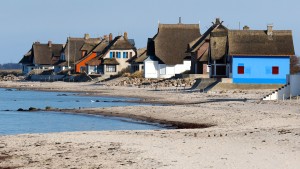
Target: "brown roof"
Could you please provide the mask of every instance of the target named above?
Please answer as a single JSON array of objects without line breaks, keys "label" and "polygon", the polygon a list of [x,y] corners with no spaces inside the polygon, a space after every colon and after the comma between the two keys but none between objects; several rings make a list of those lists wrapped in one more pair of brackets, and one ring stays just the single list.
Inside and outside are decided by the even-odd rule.
[{"label": "brown roof", "polygon": [[119,65],[119,62],[114,58],[107,58],[103,60],[103,64],[106,65]]},{"label": "brown roof", "polygon": [[149,39],[148,40],[147,50],[149,55],[153,55],[153,54],[160,60],[166,64],[173,65],[178,64],[182,64],[185,57],[186,57],[186,53],[185,52],[188,44],[195,39],[200,36],[200,32],[199,25],[197,24],[159,24],[158,32],[153,38]]},{"label": "brown roof", "polygon": [[33,59],[32,50],[31,48],[23,57],[19,62],[19,63],[24,64],[32,64],[33,63]]},{"label": "brown roof", "polygon": [[52,45],[46,44],[34,43],[32,46],[31,50],[27,53],[24,56],[21,60],[20,63],[25,64],[30,64],[49,65],[53,65],[57,64],[58,60],[59,60],[60,54],[63,48],[63,44],[50,44]]},{"label": "brown roof", "polygon": [[222,57],[226,55],[227,45],[227,40],[228,30],[224,25],[223,27],[222,23],[218,17],[215,22],[213,24],[196,42],[194,41],[190,42],[187,52],[195,52],[199,50],[201,50],[198,54],[197,56],[200,61],[208,61],[208,50],[210,51],[210,55],[213,60],[218,60],[222,58]]},{"label": "brown roof", "polygon": [[110,43],[106,40],[104,39],[98,44],[97,45],[93,50],[93,52],[103,52],[108,45]]},{"label": "brown roof", "polygon": [[210,39],[210,54],[212,59],[214,60],[218,60],[224,57],[227,53],[226,54],[227,48],[227,37],[228,31],[226,30],[224,31],[211,32]]},{"label": "brown roof", "polygon": [[129,39],[126,39],[122,36],[117,36],[112,42],[112,44],[110,44],[110,49],[113,50],[124,50],[135,49],[135,47],[132,43],[131,40],[132,42],[132,38],[129,42]]},{"label": "brown roof", "polygon": [[243,55],[262,56],[266,56],[270,55],[275,56],[290,56],[295,55],[292,35],[292,31],[288,30],[273,30],[273,35],[267,35],[267,31],[263,30],[230,30],[228,34],[229,46],[229,55]]},{"label": "brown roof", "polygon": [[197,57],[198,62],[199,61],[208,61],[208,56],[209,46],[209,42],[204,42],[206,43],[203,43],[199,49]]},{"label": "brown roof", "polygon": [[132,63],[141,63],[148,57],[147,55],[147,51],[146,46],[145,48],[141,48],[137,50],[137,55],[127,60],[127,62]]},{"label": "brown roof", "polygon": [[95,66],[102,64],[101,63],[101,58],[102,60],[101,56],[98,56],[94,58],[87,62],[86,61],[86,65]]},{"label": "brown roof", "polygon": [[64,50],[66,59],[70,58],[69,59],[70,64],[72,64],[77,61],[81,59],[82,58],[82,54],[81,49],[85,43],[99,43],[101,39],[99,38],[75,38],[69,37],[65,46]]},{"label": "brown roof", "polygon": [[87,53],[88,53],[95,48],[95,46],[99,43],[84,43],[82,47],[81,46],[81,51],[87,51]]}]

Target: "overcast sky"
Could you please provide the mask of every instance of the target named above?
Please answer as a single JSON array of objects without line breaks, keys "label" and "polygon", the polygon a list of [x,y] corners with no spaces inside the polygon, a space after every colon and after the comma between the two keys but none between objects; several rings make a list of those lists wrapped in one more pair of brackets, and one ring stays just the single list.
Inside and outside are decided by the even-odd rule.
[{"label": "overcast sky", "polygon": [[178,19],[181,15],[183,23],[200,23],[201,33],[204,33],[214,20],[219,17],[224,21],[224,25],[231,29],[239,29],[239,22],[241,26],[247,25],[252,29],[266,29],[267,24],[273,24],[275,30],[293,30],[295,50],[297,55],[299,55],[300,49],[300,9],[300,0],[250,0],[245,1],[241,0],[177,0],[6,0],[0,1],[0,45],[1,51],[0,55],[1,59],[0,63],[18,62],[29,49],[34,41],[39,41],[46,44],[50,39],[55,43],[65,43],[68,36],[75,37],[83,37],[83,33],[88,33],[93,37],[111,33],[115,36],[126,31],[129,37],[135,39],[137,48],[146,47],[147,37],[152,37],[157,31],[158,22],[163,23],[178,23]]}]

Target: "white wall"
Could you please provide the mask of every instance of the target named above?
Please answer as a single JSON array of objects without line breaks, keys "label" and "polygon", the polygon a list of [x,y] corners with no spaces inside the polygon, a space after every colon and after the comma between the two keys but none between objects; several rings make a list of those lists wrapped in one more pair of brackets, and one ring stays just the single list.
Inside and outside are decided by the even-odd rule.
[{"label": "white wall", "polygon": [[158,66],[158,61],[153,61],[149,59],[148,59],[144,61],[144,77],[147,78],[156,78],[160,77],[158,75],[159,64]]},{"label": "white wall", "polygon": [[183,64],[171,65],[162,64],[158,64],[158,61],[153,61],[149,58],[144,61],[145,67],[145,78],[170,78],[174,76],[176,75],[174,74],[179,74],[184,72],[188,70],[190,70],[191,65],[191,61],[184,61],[184,63]]}]

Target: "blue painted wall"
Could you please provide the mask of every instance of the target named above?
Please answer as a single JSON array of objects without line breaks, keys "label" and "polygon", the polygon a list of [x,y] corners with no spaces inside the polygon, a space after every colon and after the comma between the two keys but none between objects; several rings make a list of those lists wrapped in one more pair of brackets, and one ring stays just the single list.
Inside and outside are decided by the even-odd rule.
[{"label": "blue painted wall", "polygon": [[[265,57],[261,56],[250,57],[244,56],[233,56],[232,63],[232,73],[233,83],[242,84],[285,84],[286,82],[286,75],[290,73],[290,58],[288,57],[273,57],[269,56]],[[278,66],[279,68],[279,74],[274,75],[273,73],[272,75],[272,67],[274,66]],[[244,74],[238,74],[238,66],[244,66]]]}]

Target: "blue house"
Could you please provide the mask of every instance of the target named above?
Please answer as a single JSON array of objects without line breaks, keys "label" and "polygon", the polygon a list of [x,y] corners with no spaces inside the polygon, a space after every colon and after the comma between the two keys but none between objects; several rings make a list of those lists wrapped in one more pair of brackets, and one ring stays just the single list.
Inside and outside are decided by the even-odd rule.
[{"label": "blue house", "polygon": [[288,30],[272,30],[272,26],[270,24],[267,30],[251,30],[250,31],[248,27],[244,27],[244,30],[228,30],[228,53],[227,60],[230,64],[229,72],[228,76],[233,79],[233,83],[240,84],[286,84],[286,75],[290,73],[290,56],[295,55],[292,34],[292,32]]}]

